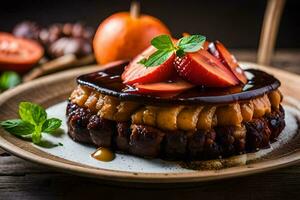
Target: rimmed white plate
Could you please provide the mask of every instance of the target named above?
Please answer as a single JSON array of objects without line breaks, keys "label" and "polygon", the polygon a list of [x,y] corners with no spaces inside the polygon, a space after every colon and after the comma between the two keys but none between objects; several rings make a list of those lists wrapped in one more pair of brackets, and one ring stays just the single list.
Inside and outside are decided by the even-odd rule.
[{"label": "rimmed white plate", "polygon": [[[299,91],[300,79],[297,75],[274,69],[249,63],[241,63],[247,67],[257,67],[267,71],[273,74],[281,80],[282,84],[281,90],[285,96],[284,105],[286,112],[287,127],[277,142],[273,144],[271,149],[262,150],[257,153],[244,155],[227,160],[219,160],[212,162],[207,162],[202,166],[213,166],[226,165],[228,168],[217,169],[213,167],[203,168],[200,170],[193,170],[185,167],[177,162],[169,162],[158,159],[149,160],[128,155],[117,154],[116,160],[107,163],[98,161],[89,156],[95,149],[94,147],[78,144],[71,140],[65,133],[58,137],[50,136],[47,139],[54,142],[62,142],[65,146],[52,148],[42,148],[17,138],[0,129],[0,146],[15,155],[34,162],[51,167],[58,170],[79,175],[115,181],[154,183],[197,182],[238,176],[261,172],[277,168],[294,164],[300,160],[300,137],[298,133],[298,119],[300,119],[300,95],[294,91]],[[17,117],[17,108],[20,101],[32,101],[47,107],[49,115],[57,117],[65,121],[65,101],[75,85],[75,78],[80,74],[87,73],[92,71],[99,70],[99,66],[92,66],[68,71],[45,77],[17,87],[0,95],[0,120],[9,119]],[[65,123],[61,129],[66,130]]]}]

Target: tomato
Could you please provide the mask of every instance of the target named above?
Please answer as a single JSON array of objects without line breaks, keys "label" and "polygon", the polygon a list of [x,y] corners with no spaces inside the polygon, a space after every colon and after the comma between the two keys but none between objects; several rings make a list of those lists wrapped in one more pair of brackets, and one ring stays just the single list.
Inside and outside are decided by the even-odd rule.
[{"label": "tomato", "polygon": [[22,73],[27,71],[40,60],[44,53],[44,50],[42,46],[36,42],[32,40],[22,38],[18,38],[8,33],[0,32],[0,71],[8,70],[12,70],[17,72]]}]

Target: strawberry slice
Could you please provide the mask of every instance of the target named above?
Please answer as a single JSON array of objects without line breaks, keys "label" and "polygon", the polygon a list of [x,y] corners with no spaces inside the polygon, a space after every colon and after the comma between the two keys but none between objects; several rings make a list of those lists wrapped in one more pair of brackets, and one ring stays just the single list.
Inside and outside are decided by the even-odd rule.
[{"label": "strawberry slice", "polygon": [[135,86],[138,90],[139,93],[150,94],[171,94],[173,95],[179,93],[183,91],[191,88],[195,86],[183,80],[177,80],[173,82],[162,82],[146,84],[139,84]]},{"label": "strawberry slice", "polygon": [[236,85],[239,83],[235,76],[233,75],[231,71],[226,68],[221,62],[207,51],[203,50],[199,50],[198,52],[194,53],[188,53],[182,57],[177,57],[175,61],[175,66],[179,75],[192,83],[198,85],[202,85],[210,87],[224,87]]},{"label": "strawberry slice", "polygon": [[206,50],[208,50],[210,43],[211,42],[205,41],[203,45],[203,49]]},{"label": "strawberry slice", "polygon": [[150,46],[140,54],[131,61],[128,66],[126,66],[124,71],[122,75],[122,79],[125,84],[133,85],[133,84],[137,83],[141,84],[159,82],[167,80],[174,72],[175,70],[174,65],[175,53],[162,64],[157,66],[147,68],[142,64],[137,63],[142,59],[147,58],[157,50],[157,49],[152,46]]},{"label": "strawberry slice", "polygon": [[[217,41],[215,43],[215,47],[218,52],[218,55],[224,65],[228,67],[236,77],[238,80],[245,84],[247,83],[247,79],[245,74],[243,70],[239,67],[237,60],[235,58],[227,49],[221,42]],[[217,54],[216,53],[214,54],[213,52],[213,55]]]},{"label": "strawberry slice", "polygon": [[207,51],[215,57],[220,60],[221,60],[219,51],[217,49],[214,43],[215,42],[210,42],[207,48]]}]

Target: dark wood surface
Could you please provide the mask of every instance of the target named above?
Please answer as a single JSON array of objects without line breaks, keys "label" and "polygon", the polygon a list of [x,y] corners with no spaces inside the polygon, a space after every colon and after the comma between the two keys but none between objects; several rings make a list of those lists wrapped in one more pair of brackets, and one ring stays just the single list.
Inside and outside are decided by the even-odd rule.
[{"label": "dark wood surface", "polygon": [[[180,186],[174,184],[172,189],[161,185],[151,185],[147,188],[143,188],[141,184],[134,184],[121,186],[117,186],[97,180],[56,172],[52,170],[23,160],[11,155],[0,149],[0,200],[37,199],[99,199],[103,198],[116,199],[176,199],[210,199],[208,200],[220,199],[300,199],[300,164],[290,167],[272,171],[265,173],[232,179]],[[273,66],[300,74],[300,50],[282,50],[277,52],[273,60]],[[255,61],[255,53],[251,51],[234,51],[239,60],[250,61]]]}]

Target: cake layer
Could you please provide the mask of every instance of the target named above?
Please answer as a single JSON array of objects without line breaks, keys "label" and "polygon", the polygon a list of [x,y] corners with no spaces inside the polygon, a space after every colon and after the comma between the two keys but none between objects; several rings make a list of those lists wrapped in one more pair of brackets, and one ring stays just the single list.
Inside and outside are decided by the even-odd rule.
[{"label": "cake layer", "polygon": [[275,139],[281,132],[285,126],[284,117],[284,112],[282,107],[267,114],[262,117],[256,118],[243,123],[239,126],[217,126],[211,129],[199,129],[195,132],[183,131],[167,131],[148,125],[138,125],[130,121],[122,122],[118,122],[102,118],[87,109],[70,102],[67,108],[67,115],[68,119],[67,123],[70,137],[76,141],[80,142],[93,144],[98,147],[107,147],[124,152],[143,157],[160,157],[168,159],[186,159],[197,160],[210,159],[229,156],[236,155],[248,152],[254,152],[261,148],[265,148],[269,147],[269,143]]},{"label": "cake layer", "polygon": [[252,119],[262,117],[274,110],[278,110],[283,96],[280,94],[279,90],[275,90],[256,98],[247,101],[232,103],[226,105],[222,104],[195,105],[191,106],[183,105],[164,105],[160,106],[156,105],[146,105],[142,102],[124,101],[120,101],[118,98],[102,94],[86,86],[78,85],[71,95],[70,101],[82,107],[87,108],[92,112],[104,119],[121,122],[128,121],[132,121],[132,123],[140,125],[147,125],[156,127],[162,130],[168,130],[172,131],[179,130],[194,132],[199,129],[203,129],[207,130],[217,126],[237,126],[245,122],[251,121]]}]

